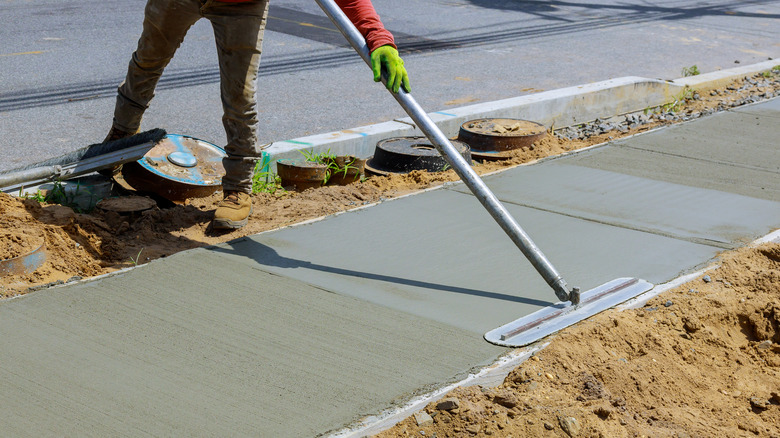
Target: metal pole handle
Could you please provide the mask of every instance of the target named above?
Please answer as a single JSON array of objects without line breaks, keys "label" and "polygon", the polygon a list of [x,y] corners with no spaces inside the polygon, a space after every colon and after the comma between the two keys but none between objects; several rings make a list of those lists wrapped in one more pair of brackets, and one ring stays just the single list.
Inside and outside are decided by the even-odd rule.
[{"label": "metal pole handle", "polygon": [[[570,292],[565,281],[527,234],[480,178],[410,94],[401,88],[398,93],[390,92],[398,102],[440,153],[449,163],[461,179],[552,288],[559,299],[563,301],[571,300],[573,304],[578,304],[579,296],[576,289]],[[315,0],[366,63],[371,67],[370,53],[364,38],[333,0]],[[383,73],[381,82],[386,83],[386,78]]]}]

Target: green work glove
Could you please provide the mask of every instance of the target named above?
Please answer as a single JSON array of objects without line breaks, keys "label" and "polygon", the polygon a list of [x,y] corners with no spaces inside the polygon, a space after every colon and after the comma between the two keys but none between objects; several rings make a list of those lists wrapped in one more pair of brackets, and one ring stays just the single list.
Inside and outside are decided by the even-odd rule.
[{"label": "green work glove", "polygon": [[381,79],[382,66],[387,72],[387,80],[386,85],[387,89],[397,93],[401,85],[407,92],[411,92],[409,81],[408,74],[404,66],[404,62],[400,57],[397,50],[390,45],[384,45],[373,50],[370,55],[372,68],[374,75],[374,81],[379,82]]}]

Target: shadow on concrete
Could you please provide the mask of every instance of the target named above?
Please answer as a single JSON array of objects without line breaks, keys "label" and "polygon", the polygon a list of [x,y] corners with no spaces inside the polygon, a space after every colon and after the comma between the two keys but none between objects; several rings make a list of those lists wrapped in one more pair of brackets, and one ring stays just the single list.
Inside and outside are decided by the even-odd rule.
[{"label": "shadow on concrete", "polygon": [[371,280],[435,290],[445,292],[468,295],[538,306],[549,306],[555,303],[547,301],[487,291],[435,283],[375,273],[365,272],[314,263],[308,261],[285,257],[277,253],[275,249],[249,238],[244,238],[226,243],[231,247],[216,246],[208,249],[228,254],[242,256],[259,263],[261,270],[263,266],[287,269],[307,269],[347,277],[352,277]]}]

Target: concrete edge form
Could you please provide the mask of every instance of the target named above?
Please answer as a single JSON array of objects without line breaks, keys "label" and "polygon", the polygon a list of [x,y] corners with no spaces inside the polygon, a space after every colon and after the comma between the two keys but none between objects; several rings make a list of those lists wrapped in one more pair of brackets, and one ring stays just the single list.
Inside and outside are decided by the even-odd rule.
[{"label": "concrete edge form", "polygon": [[[469,120],[490,117],[517,118],[535,121],[554,128],[561,128],[602,118],[607,118],[665,104],[673,100],[686,86],[703,90],[720,87],[738,78],[768,70],[779,64],[780,60],[771,60],[755,64],[666,81],[633,76],[625,77],[494,101],[430,112],[429,116],[447,136],[456,136],[461,124]],[[392,121],[276,142],[266,149],[271,158],[271,167],[275,168],[275,161],[284,158],[302,158],[299,150],[311,150],[317,153],[328,151],[337,155],[347,154],[363,157],[371,156],[378,141],[391,137],[400,136],[422,135],[410,118],[402,118]]]},{"label": "concrete edge form", "polygon": [[672,81],[674,84],[685,87],[686,86],[696,89],[704,90],[722,87],[737,79],[771,69],[780,64],[780,59],[774,59],[755,64],[723,70],[692,76],[676,79]]},{"label": "concrete edge form", "polygon": [[[416,397],[400,407],[364,419],[360,423],[328,435],[328,438],[361,438],[385,431],[430,403],[443,398],[451,391],[459,387],[478,385],[490,387],[495,387],[501,384],[508,374],[519,365],[548,346],[557,334],[553,334],[535,343],[525,347],[514,349],[504,355],[495,362],[479,370],[460,381]],[[718,267],[719,263],[715,262],[702,269],[682,275],[667,282],[655,285],[652,289],[628,301],[612,308],[618,312],[639,308],[645,305],[648,301],[657,296],[693,280]],[[780,242],[780,230],[776,230],[754,241],[745,246],[753,247],[770,242]]]}]

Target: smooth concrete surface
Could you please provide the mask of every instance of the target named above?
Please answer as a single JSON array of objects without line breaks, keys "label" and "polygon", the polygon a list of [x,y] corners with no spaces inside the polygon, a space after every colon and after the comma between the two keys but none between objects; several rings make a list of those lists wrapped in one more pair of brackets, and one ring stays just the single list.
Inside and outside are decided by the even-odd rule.
[{"label": "smooth concrete surface", "polygon": [[227,264],[212,251],[198,250],[182,253],[118,275],[85,284],[40,292],[0,304],[0,388],[3,410],[0,420],[0,436],[227,436],[310,437],[340,427],[408,396],[455,378],[463,378],[470,368],[490,363],[506,350],[485,343],[472,333],[311,286],[305,283],[236,264]]},{"label": "smooth concrete surface", "polygon": [[[616,141],[609,147],[598,151],[574,155],[565,159],[569,164],[616,172],[671,183],[731,193],[775,202],[780,201],[780,161],[778,153],[778,139],[780,107],[780,99],[776,98],[769,101],[748,106],[629,138]],[[699,200],[693,199],[695,207],[706,208],[706,197]],[[719,206],[726,211],[737,206],[725,203]]]},{"label": "smooth concrete surface", "polygon": [[[618,169],[620,173],[677,184],[714,190],[774,201],[780,201],[780,173],[766,170],[752,169],[720,162],[714,162],[705,157],[689,157],[672,154],[656,153],[630,147],[614,147],[597,154],[582,154],[574,156],[571,162],[579,166],[613,170]],[[667,139],[659,137],[663,142]]]},{"label": "smooth concrete surface", "polygon": [[621,140],[615,143],[618,147],[624,145],[633,148],[704,161],[759,170],[764,170],[776,173],[780,171],[780,161],[778,151],[778,120],[774,117],[742,112],[721,112],[710,117],[670,127],[661,135],[652,133],[629,140]]},{"label": "smooth concrete surface", "polygon": [[[312,224],[246,238],[224,246],[221,252],[231,265],[264,270],[437,321],[473,332],[475,342],[485,332],[558,301],[551,289],[473,196],[446,190],[438,190],[386,203]],[[715,256],[717,248],[642,232],[619,228],[522,207],[507,205],[509,211],[532,237],[571,285],[587,290],[619,277],[641,277],[653,283],[676,277],[693,260],[703,261]]]},{"label": "smooth concrete surface", "polygon": [[[0,436],[249,436],[304,437],[325,434],[459,379],[507,351],[482,341],[482,332],[520,317],[554,300],[552,291],[471,195],[454,185],[301,225],[181,253],[111,277],[47,290],[0,303],[0,391],[3,401]],[[634,276],[659,284],[704,265],[729,242],[739,242],[780,226],[780,217],[771,222],[780,191],[776,154],[771,153],[780,125],[766,121],[774,116],[731,112],[623,140],[609,146],[516,169],[488,178],[499,180],[497,195],[529,206],[507,203],[511,212],[572,286],[589,289],[617,277]],[[775,107],[777,101],[749,108],[758,113]],[[709,205],[695,212],[696,201],[721,205]],[[744,208],[750,219],[729,210]],[[738,152],[727,147],[741,140]],[[631,199],[630,189],[645,195]],[[594,210],[587,200],[603,206]],[[574,169],[569,179],[560,175]]]},{"label": "smooth concrete surface", "polygon": [[[609,170],[577,166],[580,157],[572,156],[545,162],[535,166],[524,166],[484,178],[485,182],[492,188],[502,202],[522,205],[593,221],[700,243],[730,248],[762,236],[776,226],[780,217],[780,203],[714,190],[671,183],[620,173],[621,164]],[[601,154],[608,154],[616,146],[606,146],[583,153],[597,163]],[[650,169],[662,167],[661,155],[644,152],[659,161]],[[460,186],[459,191],[468,192],[467,188]],[[720,165],[710,164],[716,168]]]},{"label": "smooth concrete surface", "polygon": [[748,106],[736,108],[732,110],[734,112],[748,114],[752,114],[765,117],[780,118],[780,99],[776,99],[763,103],[750,105]]}]

